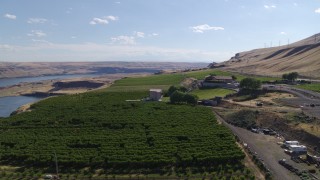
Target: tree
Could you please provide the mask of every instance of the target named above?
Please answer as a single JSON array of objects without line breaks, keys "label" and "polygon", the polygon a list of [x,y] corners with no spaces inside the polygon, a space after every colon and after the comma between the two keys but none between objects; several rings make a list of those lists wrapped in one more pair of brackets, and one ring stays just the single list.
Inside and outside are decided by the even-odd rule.
[{"label": "tree", "polygon": [[198,101],[199,97],[198,99],[198,96],[191,94],[185,94],[184,97],[184,101],[188,104],[196,105]]},{"label": "tree", "polygon": [[287,79],[290,81],[295,81],[298,77],[299,74],[296,72],[292,72],[288,74]]},{"label": "tree", "polygon": [[261,81],[259,80],[257,80],[253,78],[245,78],[241,80],[240,83],[240,88],[245,90],[254,91],[260,88],[261,86]]},{"label": "tree", "polygon": [[282,79],[287,80],[288,78],[288,74],[283,74],[282,77]]},{"label": "tree", "polygon": [[186,92],[189,90],[183,86],[178,87],[171,85],[173,86],[170,86],[167,92],[167,96],[171,96],[173,92],[178,91],[182,92]]},{"label": "tree", "polygon": [[177,91],[178,89],[178,88],[174,86],[170,86],[167,92],[168,96],[171,96],[173,92]]},{"label": "tree", "polygon": [[284,74],[282,75],[282,79],[291,81],[295,81],[298,77],[300,75],[296,72],[290,72],[292,73]]},{"label": "tree", "polygon": [[174,104],[177,103],[181,103],[185,100],[184,99],[185,94],[177,90],[173,92],[170,96],[170,102]]},{"label": "tree", "polygon": [[234,81],[238,78],[234,75],[231,76]]}]

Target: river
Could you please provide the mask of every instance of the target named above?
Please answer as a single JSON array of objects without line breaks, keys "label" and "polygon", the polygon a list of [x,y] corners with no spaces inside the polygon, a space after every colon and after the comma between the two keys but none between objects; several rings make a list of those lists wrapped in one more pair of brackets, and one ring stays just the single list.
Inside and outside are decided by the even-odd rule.
[{"label": "river", "polygon": [[31,77],[13,78],[6,78],[0,79],[0,87],[4,87],[13,85],[18,84],[24,82],[37,82],[45,80],[62,79],[74,78],[87,77],[91,77],[98,76],[98,74],[75,74],[71,75],[53,75],[47,76]]},{"label": "river", "polygon": [[[24,104],[33,103],[43,98],[36,97],[18,96],[10,96],[8,97],[0,97],[0,117],[6,117],[10,116],[11,113]],[[32,77],[14,78],[10,78],[0,79],[0,87],[4,87],[13,85],[18,84],[24,82],[39,82],[44,80],[63,79],[74,78],[87,77],[91,77],[98,76],[101,74],[77,74],[73,75],[58,75],[48,76]]]},{"label": "river", "polygon": [[10,96],[8,97],[0,97],[0,117],[6,117],[10,116],[11,113],[21,106],[25,104],[32,103],[37,101],[43,98],[34,97],[22,96]]}]

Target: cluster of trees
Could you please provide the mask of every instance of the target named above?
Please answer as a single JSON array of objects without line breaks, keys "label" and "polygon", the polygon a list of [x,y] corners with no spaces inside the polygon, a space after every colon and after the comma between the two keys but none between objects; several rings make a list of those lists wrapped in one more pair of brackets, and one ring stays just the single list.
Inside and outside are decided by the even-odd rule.
[{"label": "cluster of trees", "polygon": [[0,156],[2,162],[14,162],[20,165],[29,164],[41,166],[46,166],[54,164],[54,152],[56,152],[60,166],[103,166],[123,168],[135,168],[148,167],[158,168],[174,165],[204,166],[210,164],[240,163],[244,156],[240,149],[236,146],[234,137],[226,127],[218,125],[210,109],[202,107],[178,106],[155,102],[146,103],[138,102],[126,102],[125,99],[134,99],[145,96],[148,92],[91,92],[82,94],[51,98],[40,102],[32,106],[33,110],[7,118],[3,118],[0,123]]},{"label": "cluster of trees", "polygon": [[170,97],[170,102],[174,104],[178,104],[185,103],[195,105],[197,104],[199,97],[195,95],[187,93],[187,89],[184,87],[182,87],[170,86],[167,93]]},{"label": "cluster of trees", "polygon": [[253,92],[259,89],[260,87],[261,89],[261,81],[259,80],[257,80],[253,78],[245,78],[241,80],[240,83],[240,88],[245,91],[253,93],[251,92]]},{"label": "cluster of trees", "polygon": [[300,75],[296,72],[290,72],[292,73],[284,74],[282,75],[282,79],[291,81],[295,81],[298,77]]}]

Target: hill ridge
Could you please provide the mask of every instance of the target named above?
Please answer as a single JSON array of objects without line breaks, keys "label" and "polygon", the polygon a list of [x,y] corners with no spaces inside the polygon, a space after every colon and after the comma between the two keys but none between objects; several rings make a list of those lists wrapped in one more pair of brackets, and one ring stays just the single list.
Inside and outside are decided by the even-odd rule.
[{"label": "hill ridge", "polygon": [[264,75],[280,76],[284,73],[295,71],[302,75],[307,77],[320,78],[320,33],[319,33],[304,39],[288,45],[276,47],[264,48],[259,49],[255,49],[248,51],[237,53],[229,60],[218,64],[218,66],[222,66],[228,70],[251,74]]}]

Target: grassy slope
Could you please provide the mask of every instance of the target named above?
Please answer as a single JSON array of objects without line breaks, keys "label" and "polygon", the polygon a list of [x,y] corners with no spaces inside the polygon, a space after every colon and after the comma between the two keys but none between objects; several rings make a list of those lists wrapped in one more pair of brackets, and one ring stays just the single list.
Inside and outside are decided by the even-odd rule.
[{"label": "grassy slope", "polygon": [[250,77],[254,78],[263,82],[263,81],[267,81],[280,80],[280,78],[273,77],[257,76],[248,75],[244,75],[237,73],[228,72],[215,69],[207,69],[209,70],[198,71],[194,71],[185,73],[185,75],[189,77],[193,77],[197,79],[204,79],[204,77],[210,74],[214,74],[220,76],[232,76],[232,75],[236,76],[238,82],[245,78]]},{"label": "grassy slope", "polygon": [[313,91],[318,92],[320,92],[320,84],[305,84],[301,85],[298,85],[295,87],[299,88]]},{"label": "grassy slope", "polygon": [[156,75],[143,77],[127,78],[122,79],[115,82],[116,83],[109,88],[107,88],[107,91],[111,91],[115,92],[120,91],[146,91],[150,89],[151,88],[159,88],[165,90],[169,88],[169,86],[174,85],[179,85],[179,84],[185,77],[185,75],[181,74],[165,74],[161,75]]},{"label": "grassy slope", "polygon": [[192,91],[192,94],[194,94],[198,96],[200,100],[201,99],[207,99],[214,98],[216,96],[224,97],[225,96],[228,94],[234,93],[234,91],[233,90],[218,88],[214,88],[216,89],[206,89],[196,90]]}]

